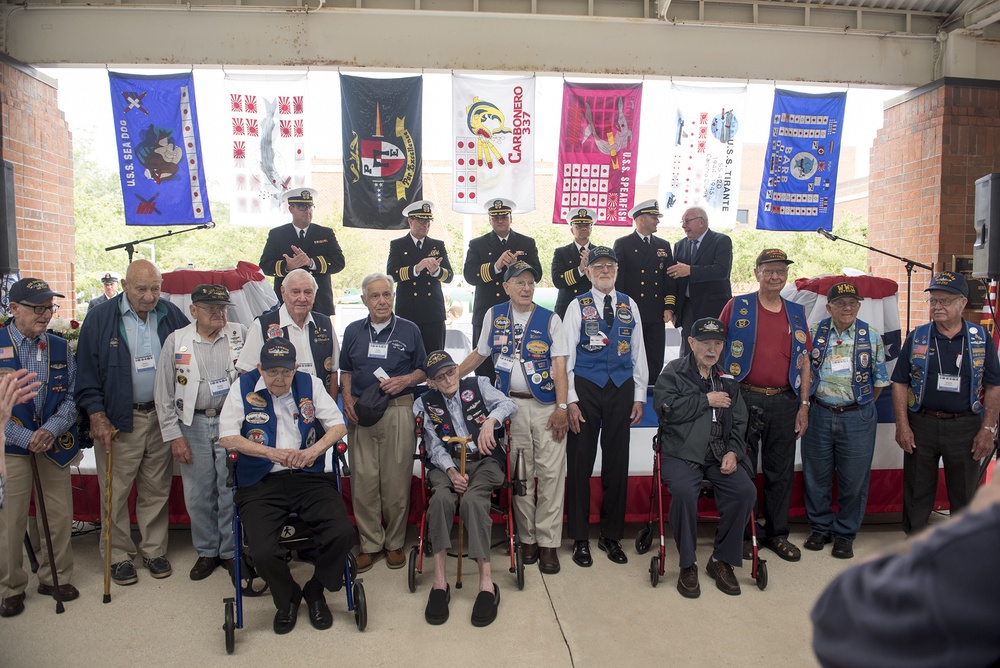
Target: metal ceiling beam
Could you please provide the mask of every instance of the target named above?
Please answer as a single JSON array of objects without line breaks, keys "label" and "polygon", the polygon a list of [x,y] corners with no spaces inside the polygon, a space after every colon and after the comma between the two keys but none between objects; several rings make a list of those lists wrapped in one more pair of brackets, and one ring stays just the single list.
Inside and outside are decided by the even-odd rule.
[{"label": "metal ceiling beam", "polygon": [[[295,66],[361,68],[556,72],[632,76],[638,75],[867,84],[902,87],[923,85],[934,78],[935,41],[932,37],[842,28],[741,24],[692,20],[665,21],[531,14],[405,10],[270,8],[241,6],[147,5],[81,6],[0,6],[0,50],[23,62],[43,66],[102,64],[157,66],[222,65],[272,67]],[[757,3],[751,17],[763,6],[788,3]],[[671,14],[686,1],[673,0]],[[821,9],[814,7],[810,13],[814,18]]]}]

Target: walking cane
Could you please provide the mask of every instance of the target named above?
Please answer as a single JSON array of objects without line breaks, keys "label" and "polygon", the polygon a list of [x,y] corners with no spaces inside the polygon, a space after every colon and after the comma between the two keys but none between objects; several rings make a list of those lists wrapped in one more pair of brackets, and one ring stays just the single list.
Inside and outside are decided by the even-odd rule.
[{"label": "walking cane", "polygon": [[[457,572],[456,589],[462,589],[462,568],[464,556],[463,547],[463,540],[464,526],[461,514],[459,512],[458,533],[458,565]],[[460,437],[453,437],[446,439],[449,444],[457,444],[460,448],[460,474],[464,478],[466,470],[466,457],[467,453],[466,444],[472,440],[472,436],[464,438]],[[459,495],[459,509],[460,507],[464,492]]]},{"label": "walking cane", "polygon": [[[103,603],[108,604],[111,600],[110,588],[111,580],[111,551],[112,547],[111,528],[112,498],[113,463],[113,448],[108,451],[107,456],[104,513],[104,523],[103,530],[105,541],[105,558],[104,581]],[[113,429],[111,435],[112,443],[120,431]]]},{"label": "walking cane", "polygon": [[65,610],[61,597],[58,579],[57,566],[55,562],[50,530],[46,510],[44,496],[34,452],[29,451],[29,456],[36,493],[36,501],[42,520],[43,530],[46,542],[47,552],[53,587],[53,596],[56,601],[56,614],[62,614]]}]

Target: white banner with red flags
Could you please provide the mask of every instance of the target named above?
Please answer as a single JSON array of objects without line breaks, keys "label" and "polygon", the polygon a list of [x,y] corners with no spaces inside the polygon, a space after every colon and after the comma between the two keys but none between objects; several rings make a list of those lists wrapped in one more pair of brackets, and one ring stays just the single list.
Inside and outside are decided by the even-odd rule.
[{"label": "white banner with red flags", "polygon": [[705,209],[713,227],[731,228],[735,225],[739,195],[743,140],[741,124],[745,122],[746,86],[709,87],[672,84],[671,89],[676,115],[672,159],[661,201],[661,211],[674,207],[678,216],[689,207],[697,206]]},{"label": "white banner with red flags", "polygon": [[287,222],[288,214],[281,200],[284,191],[311,185],[311,164],[306,123],[307,78],[305,74],[279,75],[244,75],[227,73],[225,78],[226,98],[229,105],[229,153],[232,167],[231,196],[231,221],[234,225],[268,227]]},{"label": "white banner with red flags", "polygon": [[497,79],[459,75],[452,75],[453,117],[453,210],[460,213],[483,213],[483,203],[501,197],[513,200],[517,205],[515,213],[529,212],[535,209],[534,165],[535,77],[520,77]]}]

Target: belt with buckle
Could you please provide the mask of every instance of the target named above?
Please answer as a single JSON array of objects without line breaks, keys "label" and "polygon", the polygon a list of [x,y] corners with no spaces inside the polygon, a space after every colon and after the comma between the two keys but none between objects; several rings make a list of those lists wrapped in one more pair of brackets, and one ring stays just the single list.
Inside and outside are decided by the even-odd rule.
[{"label": "belt with buckle", "polygon": [[926,409],[921,409],[919,413],[939,419],[956,419],[962,417],[976,416],[977,414],[971,411],[966,411],[958,413],[951,413],[940,411],[934,411]]},{"label": "belt with buckle", "polygon": [[507,394],[512,398],[525,399],[532,399],[535,397],[529,392],[514,392],[512,391]]},{"label": "belt with buckle", "polygon": [[749,391],[762,394],[766,396],[774,396],[791,390],[791,386],[777,387],[765,387],[755,386],[748,383],[741,382],[740,387]]},{"label": "belt with buckle", "polygon": [[841,406],[828,406],[817,400],[815,403],[819,406],[827,410],[836,414],[857,410],[861,408],[861,405],[857,403],[853,403]]},{"label": "belt with buckle", "polygon": [[197,414],[204,415],[208,417],[215,417],[221,414],[221,409],[210,408],[208,409],[196,409],[193,411]]},{"label": "belt with buckle", "polygon": [[[474,452],[470,451],[466,451],[466,462],[476,462],[487,456],[478,450]],[[459,461],[461,456],[460,446],[454,446],[452,450],[452,456],[454,460]]]},{"label": "belt with buckle", "polygon": [[155,402],[153,401],[145,402],[133,403],[133,410],[140,412],[150,412],[155,410]]}]

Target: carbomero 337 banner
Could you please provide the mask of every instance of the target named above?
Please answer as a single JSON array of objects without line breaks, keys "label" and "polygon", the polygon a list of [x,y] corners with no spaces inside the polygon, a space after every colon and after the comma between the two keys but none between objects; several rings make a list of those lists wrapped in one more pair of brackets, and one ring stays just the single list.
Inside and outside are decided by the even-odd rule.
[{"label": "carbomero 337 banner", "polygon": [[380,79],[341,75],[344,181],[344,210],[343,223],[345,227],[381,229],[405,229],[408,223],[401,212],[408,204],[422,198],[422,144],[421,133],[422,77]]},{"label": "carbomero 337 banner", "polygon": [[198,127],[194,85],[192,74],[142,76],[109,72],[111,95],[124,204],[126,224],[147,226],[166,225],[202,224],[212,221],[207,192]]}]

